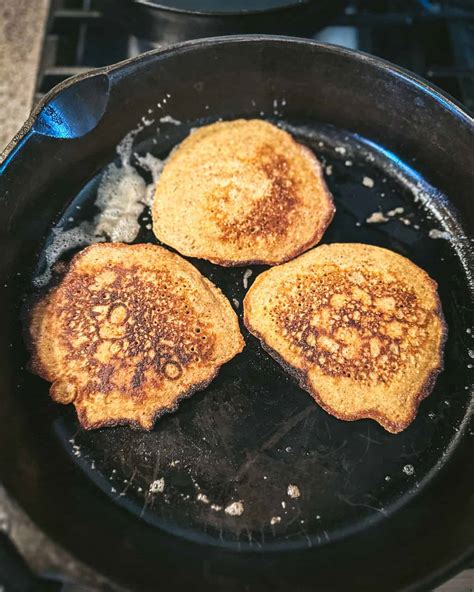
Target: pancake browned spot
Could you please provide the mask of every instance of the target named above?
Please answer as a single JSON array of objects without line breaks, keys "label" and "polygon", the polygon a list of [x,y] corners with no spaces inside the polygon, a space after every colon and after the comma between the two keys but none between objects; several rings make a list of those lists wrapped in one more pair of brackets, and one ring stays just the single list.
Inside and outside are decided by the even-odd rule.
[{"label": "pancake browned spot", "polygon": [[151,430],[158,415],[175,409],[179,400],[206,386],[215,376],[221,366],[242,350],[244,344],[235,313],[221,291],[182,258],[160,247],[151,245],[128,245],[117,243],[92,245],[74,257],[59,284],[32,309],[30,327],[32,353],[31,370],[53,383],[50,392],[53,399],[63,404],[74,402],[81,424],[86,428],[127,424]]},{"label": "pancake browned spot", "polygon": [[260,339],[264,347],[287,369],[324,409],[342,420],[373,418],[389,431],[396,433],[406,428],[414,418],[420,401],[431,392],[437,375],[443,367],[442,356],[446,333],[446,327],[435,283],[426,273],[404,257],[382,248],[359,244],[333,244],[321,246],[288,263],[265,272],[257,278],[244,300],[244,320],[248,329]]},{"label": "pancake browned spot", "polygon": [[169,157],[157,185],[153,206],[153,229],[159,239],[185,255],[207,259],[222,265],[245,265],[251,263],[277,264],[289,260],[317,243],[332,219],[334,212],[332,197],[325,184],[319,162],[309,149],[299,144],[286,132],[269,123],[259,120],[237,120],[217,123],[195,130]]}]

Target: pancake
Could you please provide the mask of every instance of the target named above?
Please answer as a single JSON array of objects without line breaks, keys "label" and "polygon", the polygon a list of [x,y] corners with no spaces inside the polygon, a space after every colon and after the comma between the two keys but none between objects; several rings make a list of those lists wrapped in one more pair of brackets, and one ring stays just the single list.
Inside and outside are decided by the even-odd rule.
[{"label": "pancake", "polygon": [[152,428],[157,417],[176,408],[179,400],[207,386],[216,375],[220,367],[243,349],[244,343],[235,313],[221,291],[182,258],[160,247],[148,244],[128,245],[117,243],[103,243],[87,247],[73,258],[59,284],[34,306],[31,313],[29,331],[32,353],[31,370],[52,383],[49,395],[58,403],[74,403],[81,425],[87,429],[126,424],[147,430]]},{"label": "pancake", "polygon": [[335,211],[331,195],[324,181],[320,163],[309,149],[299,144],[286,132],[269,123],[259,120],[236,120],[216,123],[197,129],[174,150],[168,159],[158,182],[152,208],[154,233],[160,241],[171,246],[183,255],[205,259],[224,266],[236,266],[256,263],[273,265],[289,260],[318,243],[333,217]]},{"label": "pancake", "polygon": [[287,264],[273,268],[259,275],[244,299],[244,321],[249,331],[259,338],[263,346],[327,412],[343,420],[374,419],[388,431],[394,433],[404,430],[415,418],[420,401],[430,393],[443,366],[443,349],[447,331],[437,291],[437,284],[421,269],[404,257],[383,248],[360,244],[332,244],[318,247]]}]

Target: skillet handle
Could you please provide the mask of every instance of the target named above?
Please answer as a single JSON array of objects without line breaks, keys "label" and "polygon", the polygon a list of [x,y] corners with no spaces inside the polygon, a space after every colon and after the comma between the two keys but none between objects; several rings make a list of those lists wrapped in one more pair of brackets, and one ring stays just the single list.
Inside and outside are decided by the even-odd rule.
[{"label": "skillet handle", "polygon": [[62,584],[57,582],[37,577],[30,569],[10,539],[4,532],[0,532],[0,584],[6,592],[55,592],[61,590]]},{"label": "skillet handle", "polygon": [[33,111],[25,125],[0,155],[0,177],[14,161],[16,153],[27,145],[45,138],[53,138],[65,140],[79,139],[89,133],[99,125],[108,104],[110,91],[110,81],[106,68],[94,70],[71,78],[53,88],[40,102]]}]

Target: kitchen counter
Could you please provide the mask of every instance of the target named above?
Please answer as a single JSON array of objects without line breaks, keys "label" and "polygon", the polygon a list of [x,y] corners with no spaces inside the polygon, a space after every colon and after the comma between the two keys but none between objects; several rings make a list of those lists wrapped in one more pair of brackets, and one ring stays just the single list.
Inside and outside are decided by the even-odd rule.
[{"label": "kitchen counter", "polygon": [[49,11],[49,0],[0,0],[0,153],[23,124],[31,111],[36,83],[38,67],[40,62],[47,19]]}]

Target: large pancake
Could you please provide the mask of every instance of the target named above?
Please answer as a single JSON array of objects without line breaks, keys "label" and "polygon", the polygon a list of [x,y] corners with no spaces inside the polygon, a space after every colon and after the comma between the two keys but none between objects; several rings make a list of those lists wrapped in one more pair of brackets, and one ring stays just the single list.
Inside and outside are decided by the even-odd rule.
[{"label": "large pancake", "polygon": [[320,163],[309,149],[299,144],[286,132],[269,123],[259,120],[237,120],[217,123],[197,129],[180,144],[167,161],[157,185],[152,210],[154,232],[160,241],[171,246],[184,255],[206,259],[221,265],[235,266],[253,263],[276,264],[289,260],[318,243],[334,215],[334,207],[331,195],[324,181]]},{"label": "large pancake", "polygon": [[49,392],[56,402],[74,403],[81,425],[86,429],[125,424],[151,430],[157,417],[165,412],[175,410],[179,400],[206,386],[216,375],[220,367],[243,349],[244,343],[235,313],[221,291],[182,258],[160,247],[146,244],[130,245],[114,243],[89,246],[74,257],[59,284],[33,308],[30,323],[30,334],[32,350],[31,370],[53,383]]},{"label": "large pancake", "polygon": [[299,382],[327,412],[343,420],[372,418],[390,432],[397,433],[406,428],[415,417],[420,401],[431,392],[437,375],[443,367],[442,354],[447,331],[435,283],[426,273],[406,258],[383,248],[360,244],[333,244],[321,246],[282,266],[275,267],[259,275],[244,299],[244,321],[249,330],[261,340],[262,344]]}]

